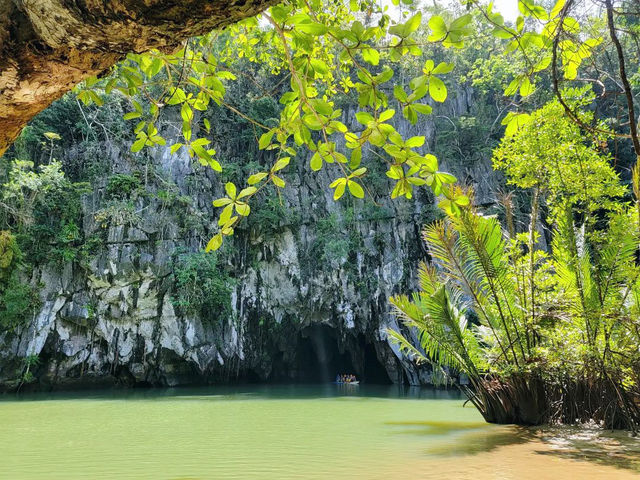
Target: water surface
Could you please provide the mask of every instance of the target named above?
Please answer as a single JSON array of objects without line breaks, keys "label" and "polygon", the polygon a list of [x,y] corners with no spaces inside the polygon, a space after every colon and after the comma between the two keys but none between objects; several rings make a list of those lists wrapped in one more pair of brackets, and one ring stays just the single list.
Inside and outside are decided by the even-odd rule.
[{"label": "water surface", "polygon": [[490,425],[454,391],[386,387],[329,385],[325,386],[301,386],[212,388],[15,396],[0,397],[0,479],[22,480],[91,479],[165,479],[169,480],[232,479],[462,479],[640,478],[640,443],[621,433],[606,433],[593,429],[554,429],[536,430]]}]

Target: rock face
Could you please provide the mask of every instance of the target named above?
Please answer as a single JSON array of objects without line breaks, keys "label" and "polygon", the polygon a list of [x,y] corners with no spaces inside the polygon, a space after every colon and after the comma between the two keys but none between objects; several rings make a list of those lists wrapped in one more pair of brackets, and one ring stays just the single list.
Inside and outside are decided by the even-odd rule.
[{"label": "rock face", "polygon": [[87,77],[102,73],[130,52],[140,53],[155,48],[167,51],[175,50],[183,39],[203,34],[257,14],[273,1],[253,0],[240,2],[228,1],[191,0],[178,2],[165,0],[112,0],[108,2],[92,0],[76,0],[72,2],[61,0],[0,0],[0,109],[3,113],[0,119],[0,156],[22,130],[35,115]]},{"label": "rock face", "polygon": [[[90,253],[89,262],[40,266],[31,272],[31,284],[40,286],[41,309],[23,330],[0,334],[0,383],[12,389],[27,357],[38,355],[38,364],[31,368],[39,388],[113,384],[136,385],[174,385],[234,381],[329,381],[342,372],[354,372],[366,382],[428,383],[429,372],[406,360],[387,338],[386,329],[399,327],[386,301],[391,294],[415,290],[415,272],[418,262],[427,256],[420,240],[421,226],[436,215],[432,198],[423,192],[411,200],[389,200],[388,193],[375,198],[381,205],[348,199],[335,203],[327,186],[332,181],[331,172],[310,173],[307,160],[292,164],[286,176],[287,188],[283,190],[281,211],[292,213],[263,226],[247,225],[235,234],[230,254],[220,260],[235,279],[231,295],[231,316],[187,314],[176,304],[175,267],[176,252],[199,252],[207,241],[216,218],[211,200],[222,196],[221,180],[182,154],[171,155],[167,147],[151,150],[141,181],[143,193],[131,198],[134,214],[127,220],[100,220],[96,213],[107,204],[106,179],[98,180],[84,202],[83,230],[86,238],[98,231],[104,240]],[[140,168],[125,146],[104,145],[110,172],[126,174]],[[427,120],[418,126],[399,125],[402,134],[433,136],[433,125]],[[160,193],[170,183],[181,201],[170,203]],[[389,192],[385,177],[380,175],[381,191]],[[346,112],[344,121],[351,121],[354,112]],[[225,145],[216,146],[224,157]]]}]

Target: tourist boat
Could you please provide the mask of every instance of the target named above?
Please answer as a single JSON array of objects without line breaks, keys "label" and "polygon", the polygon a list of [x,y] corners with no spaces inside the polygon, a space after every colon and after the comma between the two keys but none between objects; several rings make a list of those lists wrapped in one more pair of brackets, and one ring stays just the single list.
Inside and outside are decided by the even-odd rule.
[{"label": "tourist boat", "polygon": [[356,380],[357,381],[343,382],[332,382],[339,385],[359,385],[360,382]]}]

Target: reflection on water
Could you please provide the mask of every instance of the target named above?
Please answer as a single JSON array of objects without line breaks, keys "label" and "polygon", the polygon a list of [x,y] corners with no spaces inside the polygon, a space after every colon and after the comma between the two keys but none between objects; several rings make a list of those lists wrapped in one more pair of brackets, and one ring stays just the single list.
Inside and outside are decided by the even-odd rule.
[{"label": "reflection on water", "polygon": [[185,480],[222,479],[419,479],[466,478],[482,479],[571,478],[630,478],[639,471],[640,443],[621,434],[575,429],[527,429],[486,424],[472,406],[463,407],[463,399],[458,392],[418,388],[324,385],[320,386],[245,386],[212,388],[49,394],[0,397],[0,479],[158,479]]},{"label": "reflection on water", "polygon": [[397,399],[401,398],[412,399],[444,399],[449,400],[466,399],[458,389],[439,389],[400,385],[355,385],[330,383],[318,385],[308,384],[266,384],[224,385],[212,387],[191,387],[140,389],[127,390],[116,389],[51,392],[43,392],[0,396],[0,406],[3,402],[77,399],[88,400],[156,400],[164,398],[175,399],[227,399],[245,397],[277,399],[292,398],[298,399],[311,398],[322,398],[348,396]]}]

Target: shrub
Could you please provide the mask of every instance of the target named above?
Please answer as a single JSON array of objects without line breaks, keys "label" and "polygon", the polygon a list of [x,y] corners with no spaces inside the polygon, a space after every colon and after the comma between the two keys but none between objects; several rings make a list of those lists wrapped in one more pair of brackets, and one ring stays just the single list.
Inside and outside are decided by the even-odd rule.
[{"label": "shrub", "polygon": [[[317,236],[311,247],[310,252],[311,258],[316,259],[322,259],[323,264],[335,268],[343,264],[348,262],[350,256],[358,250],[361,238],[358,232],[352,228],[347,228],[344,221],[341,221],[337,215],[334,213],[327,217],[319,220],[317,224]],[[353,217],[353,212],[346,211],[348,216]],[[348,266],[353,267],[356,262],[349,262]]]},{"label": "shrub", "polygon": [[9,231],[2,231],[0,235],[0,330],[13,329],[29,321],[35,313],[39,305],[39,301],[36,290],[28,284],[21,281],[18,274],[18,269],[22,255],[15,238]]},{"label": "shrub", "polygon": [[112,201],[103,208],[95,212],[94,217],[96,222],[103,228],[107,228],[111,225],[135,225],[141,222],[140,216],[136,213],[134,204],[130,201]]},{"label": "shrub", "polygon": [[203,322],[212,323],[216,318],[221,324],[232,316],[231,294],[235,283],[226,270],[219,265],[219,256],[215,254],[199,252],[178,254],[174,262],[172,303],[182,315],[198,316]]},{"label": "shrub", "polygon": [[142,184],[138,175],[116,174],[111,176],[108,180],[106,188],[106,196],[110,199],[121,199],[129,197],[140,192],[142,188]]},{"label": "shrub", "polygon": [[82,231],[78,226],[82,216],[82,195],[90,191],[90,186],[85,183],[73,183],[67,179],[61,169],[61,164],[55,160],[47,165],[41,165],[36,171],[32,162],[14,160],[7,165],[9,180],[2,185],[2,206],[0,212],[6,223],[14,229],[19,246],[30,263],[45,263],[51,260],[69,261],[74,259],[82,242]]},{"label": "shrub", "polygon": [[252,208],[252,213],[247,219],[249,227],[256,230],[258,234],[263,234],[267,236],[271,236],[281,231],[283,226],[294,226],[300,223],[301,220],[299,215],[291,209],[286,207],[276,195],[270,195],[265,200],[258,203]]},{"label": "shrub", "polygon": [[0,282],[5,282],[8,280],[21,257],[21,253],[14,235],[12,235],[10,231],[0,231]]}]

